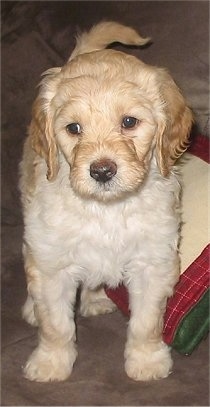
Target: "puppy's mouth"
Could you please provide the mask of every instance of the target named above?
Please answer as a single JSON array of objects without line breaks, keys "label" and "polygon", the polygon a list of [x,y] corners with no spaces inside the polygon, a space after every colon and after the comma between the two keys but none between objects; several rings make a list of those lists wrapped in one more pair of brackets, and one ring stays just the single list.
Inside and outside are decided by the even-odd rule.
[{"label": "puppy's mouth", "polygon": [[83,172],[77,171],[77,168],[73,168],[70,175],[71,185],[74,191],[79,195],[87,199],[93,199],[106,202],[124,198],[126,194],[134,193],[139,187],[145,175],[145,171],[143,167],[130,166],[132,168],[119,168],[116,162],[107,158],[103,158],[92,162],[88,168]]}]

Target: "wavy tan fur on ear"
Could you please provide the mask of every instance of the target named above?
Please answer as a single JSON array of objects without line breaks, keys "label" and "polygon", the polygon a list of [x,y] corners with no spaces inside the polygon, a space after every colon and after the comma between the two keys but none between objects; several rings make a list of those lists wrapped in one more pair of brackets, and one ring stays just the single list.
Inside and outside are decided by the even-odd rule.
[{"label": "wavy tan fur on ear", "polygon": [[52,125],[52,121],[44,111],[42,107],[42,100],[38,97],[35,102],[33,106],[32,114],[33,114],[32,120],[29,128],[29,132],[31,139],[31,143],[32,147],[37,154],[44,158],[47,164],[48,169],[47,176],[48,180],[54,180],[59,170],[57,154],[57,148],[56,143],[54,137]]},{"label": "wavy tan fur on ear", "polygon": [[61,68],[54,68],[47,71],[43,74],[44,78],[41,83],[40,93],[39,94],[33,105],[32,112],[32,120],[29,128],[29,132],[31,140],[32,147],[36,153],[45,159],[48,168],[47,177],[49,181],[54,180],[56,177],[59,169],[58,160],[57,148],[52,124],[53,120],[50,104],[52,99],[56,92],[56,87],[58,82],[58,78],[56,74],[60,72]]},{"label": "wavy tan fur on ear", "polygon": [[156,156],[160,171],[163,176],[167,176],[169,173],[171,168],[175,162],[182,154],[186,149],[188,145],[188,138],[193,122],[193,116],[191,111],[177,86],[168,73],[164,70],[160,69],[159,74],[160,74],[159,79],[162,77],[161,93],[163,98],[164,108],[166,115],[166,120],[160,124],[157,134],[156,145]]}]

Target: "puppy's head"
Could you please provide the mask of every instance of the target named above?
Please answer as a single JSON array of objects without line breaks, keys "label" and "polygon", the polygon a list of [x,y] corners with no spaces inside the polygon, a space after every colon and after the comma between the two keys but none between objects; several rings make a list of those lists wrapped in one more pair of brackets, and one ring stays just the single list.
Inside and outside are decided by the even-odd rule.
[{"label": "puppy's head", "polygon": [[127,194],[135,192],[142,184],[147,174],[152,156],[155,155],[160,172],[164,176],[168,175],[175,161],[185,148],[192,121],[192,115],[179,90],[169,75],[165,70],[147,66],[132,56],[111,50],[102,50],[79,55],[65,65],[62,69],[58,68],[48,71],[42,82],[40,93],[35,104],[33,119],[31,125],[32,144],[37,153],[44,157],[47,163],[49,180],[55,179],[59,170],[59,155],[62,154],[69,165],[70,171],[70,183],[75,192],[81,196],[105,201],[121,198]]}]

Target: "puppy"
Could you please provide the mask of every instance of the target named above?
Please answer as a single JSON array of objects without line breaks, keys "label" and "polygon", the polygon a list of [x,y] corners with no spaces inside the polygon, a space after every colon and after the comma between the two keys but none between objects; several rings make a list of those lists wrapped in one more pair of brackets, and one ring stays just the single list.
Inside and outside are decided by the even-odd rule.
[{"label": "puppy", "polygon": [[128,376],[135,380],[149,380],[167,377],[171,371],[172,363],[169,349],[162,341],[163,318],[167,297],[171,296],[173,288],[179,277],[179,260],[177,247],[179,238],[179,198],[180,186],[172,165],[185,149],[192,122],[192,114],[179,90],[166,70],[144,64],[133,56],[110,49],[105,49],[110,43],[117,42],[139,46],[147,43],[150,39],[144,39],[132,29],[113,22],[105,22],[97,25],[77,38],[76,46],[68,62],[62,67],[49,69],[43,75],[38,96],[34,104],[28,138],[25,142],[20,181],[25,227],[23,250],[28,290],[28,297],[23,309],[23,316],[30,324],[39,326],[39,343],[26,364],[24,372],[26,378],[42,382],[66,379],[70,374],[77,355],[74,316],[75,301],[77,289],[81,288],[81,315],[92,315],[113,311],[114,305],[105,295],[103,285],[114,287],[123,282],[128,289],[131,314],[125,351],[125,369]]}]

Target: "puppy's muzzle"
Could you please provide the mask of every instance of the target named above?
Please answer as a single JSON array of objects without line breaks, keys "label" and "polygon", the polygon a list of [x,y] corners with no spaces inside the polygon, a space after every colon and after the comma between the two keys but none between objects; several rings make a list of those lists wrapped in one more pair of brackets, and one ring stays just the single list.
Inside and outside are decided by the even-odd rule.
[{"label": "puppy's muzzle", "polygon": [[116,163],[108,159],[101,159],[103,160],[95,161],[90,165],[90,176],[96,180],[98,182],[106,183],[106,182],[111,180],[115,175],[117,172],[117,167]]}]

